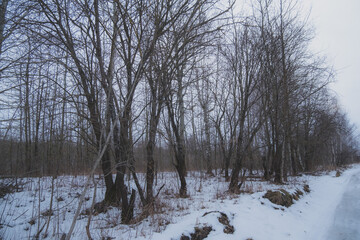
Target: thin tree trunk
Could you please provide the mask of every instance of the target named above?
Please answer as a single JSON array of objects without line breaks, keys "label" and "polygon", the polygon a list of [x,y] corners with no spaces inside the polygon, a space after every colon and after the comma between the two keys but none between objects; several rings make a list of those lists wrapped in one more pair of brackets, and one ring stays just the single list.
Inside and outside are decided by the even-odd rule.
[{"label": "thin tree trunk", "polygon": [[0,57],[2,53],[2,47],[4,39],[4,30],[6,22],[6,15],[7,7],[9,0],[2,0],[0,6]]},{"label": "thin tree trunk", "polygon": [[31,137],[30,108],[30,104],[29,100],[30,96],[30,78],[29,74],[30,68],[30,55],[28,55],[25,73],[25,96],[24,117],[24,121],[25,129],[24,127],[25,135],[25,172],[27,175],[31,175],[32,168],[31,153]]}]

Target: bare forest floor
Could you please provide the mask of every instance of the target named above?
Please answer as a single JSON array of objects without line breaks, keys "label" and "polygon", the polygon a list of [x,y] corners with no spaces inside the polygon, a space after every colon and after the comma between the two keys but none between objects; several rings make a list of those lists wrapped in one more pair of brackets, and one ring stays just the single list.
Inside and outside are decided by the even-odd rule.
[{"label": "bare forest floor", "polygon": [[[279,186],[263,181],[259,178],[248,178],[242,188],[244,192],[238,195],[227,193],[228,184],[223,177],[208,177],[204,174],[199,172],[189,172],[187,178],[189,198],[178,198],[179,181],[175,172],[158,173],[156,182],[155,193],[164,185],[157,198],[155,212],[146,218],[142,218],[142,209],[138,197],[135,212],[135,223],[128,225],[121,224],[121,211],[115,207],[107,209],[106,213],[92,214],[90,224],[88,210],[93,203],[94,191],[96,182],[96,189],[95,202],[99,202],[103,199],[105,190],[103,180],[97,177],[87,192],[84,204],[81,209],[82,213],[77,220],[72,239],[88,239],[85,226],[89,224],[90,234],[93,239],[189,239],[205,229],[207,239],[251,239],[255,240],[268,239],[325,239],[334,217],[336,207],[340,201],[347,183],[352,176],[360,173],[360,165],[352,165],[349,169],[345,170],[340,177],[336,177],[336,171],[323,172],[317,176],[311,175],[305,175],[289,178],[287,184]],[[86,180],[87,176],[61,176],[55,179],[50,177],[17,179],[18,189],[10,189],[10,193],[3,193],[0,197],[0,239],[60,239],[69,229],[77,207],[78,202]],[[306,184],[310,185],[310,193],[305,193],[288,208],[274,204],[262,196],[269,190],[284,189],[291,194],[302,188]],[[14,179],[1,179],[1,185],[5,186],[13,183]],[[141,182],[145,182],[144,174],[139,174]],[[129,181],[129,190],[132,185],[132,181]]]}]

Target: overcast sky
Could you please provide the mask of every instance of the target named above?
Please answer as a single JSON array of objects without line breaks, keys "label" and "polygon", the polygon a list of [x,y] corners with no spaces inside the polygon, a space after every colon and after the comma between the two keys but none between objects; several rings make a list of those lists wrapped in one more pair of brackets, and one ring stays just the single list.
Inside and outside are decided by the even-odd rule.
[{"label": "overcast sky", "polygon": [[333,65],[336,71],[336,82],[330,86],[337,94],[341,106],[346,111],[351,122],[357,125],[358,133],[360,133],[360,0],[302,0],[306,9],[311,8],[310,20],[314,25],[316,29],[316,36],[314,40],[313,48],[327,56],[329,64]]}]

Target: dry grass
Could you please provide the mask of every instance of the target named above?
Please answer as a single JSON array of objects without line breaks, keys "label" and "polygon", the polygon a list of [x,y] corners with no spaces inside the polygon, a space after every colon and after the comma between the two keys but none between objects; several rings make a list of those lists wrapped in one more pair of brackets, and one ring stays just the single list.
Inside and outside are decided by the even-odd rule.
[{"label": "dry grass", "polygon": [[311,190],[310,189],[309,185],[305,184],[303,187],[303,189],[306,193],[310,193]]}]

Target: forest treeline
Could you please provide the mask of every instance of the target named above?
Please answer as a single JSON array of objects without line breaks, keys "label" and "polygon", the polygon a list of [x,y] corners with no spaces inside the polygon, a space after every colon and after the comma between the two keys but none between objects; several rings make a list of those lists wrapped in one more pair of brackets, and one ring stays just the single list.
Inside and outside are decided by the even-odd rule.
[{"label": "forest treeline", "polygon": [[[144,207],[154,202],[154,180],[157,171],[177,171],[180,183],[179,196],[187,197],[186,176],[188,170],[202,170],[209,175],[222,174],[229,182],[229,192],[239,192],[241,177],[247,172],[260,171],[265,179],[281,183],[287,180],[287,176],[327,167],[333,167],[359,160],[355,131],[329,88],[329,83],[335,80],[334,72],[323,57],[309,49],[314,32],[298,1],[290,0],[254,0],[235,3],[215,0],[33,0],[2,0],[0,8],[0,154],[0,174],[8,176],[37,176],[67,174],[89,174],[97,159],[101,161],[97,169],[104,177],[106,187],[105,202],[112,205],[121,202],[123,223],[132,220],[135,194],[139,196]],[[126,174],[136,183],[137,190],[127,189]],[[146,174],[145,183],[137,176],[140,171]]]}]

